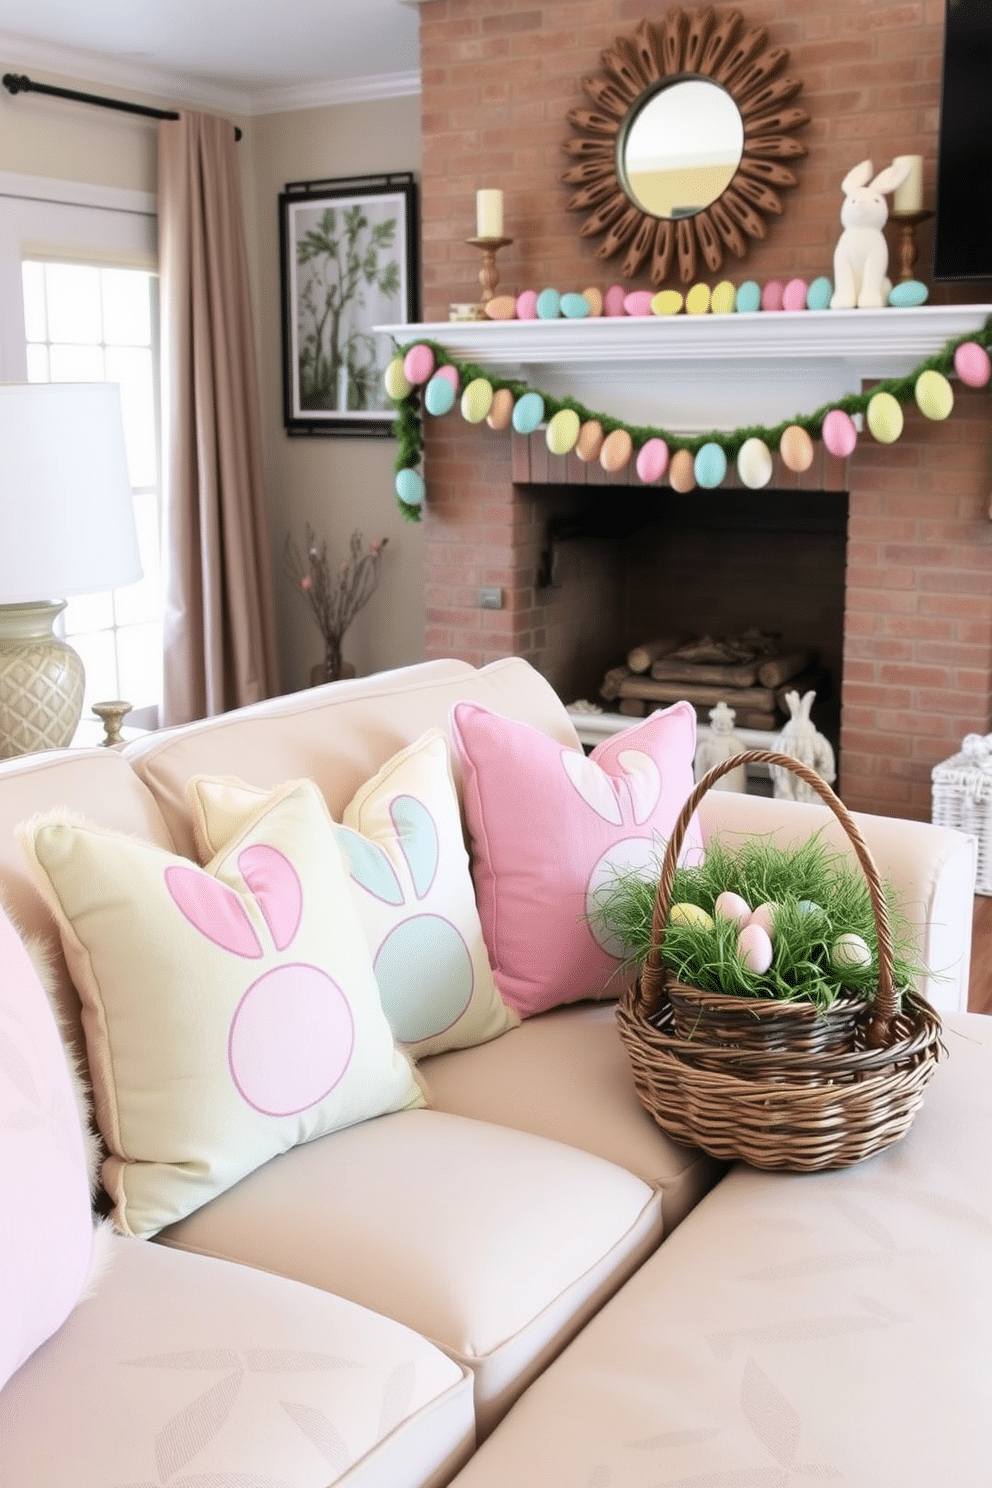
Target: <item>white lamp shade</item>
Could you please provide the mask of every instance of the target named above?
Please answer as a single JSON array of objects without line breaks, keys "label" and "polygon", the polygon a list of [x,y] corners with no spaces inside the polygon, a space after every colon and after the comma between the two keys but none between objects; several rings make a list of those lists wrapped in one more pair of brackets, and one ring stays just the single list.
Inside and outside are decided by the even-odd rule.
[{"label": "white lamp shade", "polygon": [[142,577],[127,462],[118,385],[113,383],[0,385],[0,605],[62,598],[126,585]]}]

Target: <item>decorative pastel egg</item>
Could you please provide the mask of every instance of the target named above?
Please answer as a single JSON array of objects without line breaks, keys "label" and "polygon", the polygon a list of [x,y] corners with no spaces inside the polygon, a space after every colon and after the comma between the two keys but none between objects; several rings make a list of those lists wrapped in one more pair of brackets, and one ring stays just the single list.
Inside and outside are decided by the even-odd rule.
[{"label": "decorative pastel egg", "polygon": [[668,447],[664,440],[656,437],[647,440],[638,453],[636,463],[637,474],[644,483],[651,484],[661,479],[668,465]]},{"label": "decorative pastel egg", "polygon": [[521,320],[532,320],[537,318],[537,292],[533,290],[525,290],[518,295],[516,302],[516,317]]},{"label": "decorative pastel egg", "polygon": [[458,394],[460,383],[459,374],[457,368],[450,364],[444,364],[437,369],[436,377],[446,380],[450,383],[456,395]]},{"label": "decorative pastel egg", "polygon": [[564,455],[572,450],[577,440],[580,428],[580,420],[578,414],[568,407],[559,411],[549,420],[546,432],[546,441],[549,451],[556,455]]},{"label": "decorative pastel egg", "polygon": [[546,288],[538,294],[536,302],[536,313],[538,319],[547,320],[558,318],[561,308],[561,295],[555,288]]},{"label": "decorative pastel egg", "polygon": [[714,909],[716,915],[745,927],[750,919],[752,911],[750,906],[742,896],[730,891],[724,891],[716,899]]},{"label": "decorative pastel egg", "polygon": [[590,313],[590,306],[584,295],[577,293],[569,293],[562,296],[560,304],[561,315],[569,319],[582,319],[588,317]]},{"label": "decorative pastel egg", "polygon": [[807,283],[802,278],[796,277],[787,282],[783,290],[781,308],[785,311],[801,311],[806,309]]},{"label": "decorative pastel egg", "polygon": [[405,354],[403,361],[403,370],[406,377],[412,385],[419,385],[427,382],[433,371],[435,363],[434,354],[430,347],[422,344],[418,344],[410,348]]},{"label": "decorative pastel egg", "polygon": [[453,407],[456,399],[456,390],[448,376],[442,375],[440,369],[428,382],[424,395],[424,404],[428,413],[435,416],[443,416],[449,413]]},{"label": "decorative pastel egg", "polygon": [[845,458],[851,454],[857,444],[857,431],[849,415],[841,409],[833,409],[825,416],[822,427],[822,440],[830,455],[840,458]]},{"label": "decorative pastel egg", "polygon": [[742,482],[748,489],[759,489],[767,484],[771,477],[773,469],[773,460],[767,445],[760,438],[752,437],[745,441],[737,456],[737,471]]},{"label": "decorative pastel egg", "polygon": [[461,400],[461,413],[466,422],[473,424],[481,423],[489,415],[494,395],[491,383],[486,378],[480,377],[470,381],[464,390]]},{"label": "decorative pastel egg", "polygon": [[412,468],[405,468],[396,473],[395,488],[398,498],[406,505],[413,507],[420,506],[424,500],[425,492],[424,482],[420,474]]},{"label": "decorative pastel egg", "polygon": [[484,305],[484,312],[487,318],[498,321],[512,320],[516,318],[516,300],[514,296],[508,294],[493,297]]},{"label": "decorative pastel egg", "polygon": [[800,425],[790,425],[784,430],[780,441],[779,452],[783,462],[789,470],[795,473],[801,473],[809,469],[814,459],[814,450],[813,443],[809,435]]},{"label": "decorative pastel egg", "polygon": [[619,317],[625,313],[624,304],[628,291],[621,285],[612,285],[607,289],[604,299],[604,309],[607,317]]},{"label": "decorative pastel egg", "polygon": [[596,420],[589,420],[581,425],[579,434],[575,447],[575,453],[582,462],[589,463],[598,459],[602,447],[604,436],[601,424]]},{"label": "decorative pastel egg", "polygon": [[875,394],[870,400],[866,412],[866,421],[873,436],[881,443],[888,444],[895,442],[902,432],[904,424],[903,411],[897,399],[890,393],[884,391]]},{"label": "decorative pastel egg", "polygon": [[734,312],[736,307],[737,293],[733,284],[729,281],[723,281],[713,288],[710,303],[710,309],[713,314],[725,314]]},{"label": "decorative pastel egg", "polygon": [[646,317],[652,313],[651,307],[653,296],[651,291],[635,291],[626,295],[624,302],[624,314],[633,317]]},{"label": "decorative pastel egg", "polygon": [[804,899],[799,901],[797,905],[797,909],[800,914],[804,916],[811,915],[823,915],[824,912],[820,906],[813,901]]},{"label": "decorative pastel egg", "polygon": [[743,927],[738,936],[737,948],[745,967],[754,973],[762,976],[771,966],[774,954],[772,941],[766,930],[761,925],[752,923]]},{"label": "decorative pastel egg", "polygon": [[775,928],[775,919],[780,907],[776,902],[768,901],[754,909],[748,922],[749,925],[759,925],[772,938]]},{"label": "decorative pastel egg", "polygon": [[586,300],[589,307],[589,315],[593,317],[600,317],[603,313],[604,301],[602,292],[596,287],[590,287],[582,291],[583,296]]},{"label": "decorative pastel egg", "polygon": [[604,440],[599,457],[601,467],[609,473],[617,473],[627,466],[632,456],[633,448],[632,438],[626,429],[614,429]]},{"label": "decorative pastel egg", "polygon": [[954,354],[954,364],[957,375],[967,386],[982,387],[987,383],[992,375],[992,361],[984,347],[974,342],[965,342],[957,347]]},{"label": "decorative pastel egg", "polygon": [[928,287],[919,281],[909,280],[900,282],[893,286],[888,297],[888,302],[891,307],[900,308],[916,307],[925,303],[929,295]]},{"label": "decorative pastel egg", "polygon": [[928,418],[939,421],[947,418],[953,409],[954,395],[950,383],[941,373],[931,369],[923,371],[917,379],[915,386],[915,396],[917,404],[923,414]]},{"label": "decorative pastel egg", "polygon": [[398,355],[389,362],[384,374],[383,383],[387,396],[396,401],[402,400],[411,392],[412,385],[404,370],[404,358]]},{"label": "decorative pastel egg", "polygon": [[703,445],[695,456],[694,473],[697,484],[706,489],[712,489],[720,485],[727,473],[727,461],[725,452],[718,443],[711,441]]},{"label": "decorative pastel egg", "polygon": [[489,427],[494,430],[499,431],[506,429],[510,425],[514,403],[513,393],[505,387],[494,392],[491,406],[486,421]]},{"label": "decorative pastel egg", "polygon": [[513,428],[519,435],[530,435],[544,421],[544,404],[541,395],[533,391],[528,391],[517,400],[513,408],[512,419]]},{"label": "decorative pastel egg", "polygon": [[865,967],[872,965],[871,952],[865,940],[859,935],[849,932],[841,935],[831,948],[830,959],[833,966],[838,969]]},{"label": "decorative pastel egg", "polygon": [[673,290],[661,290],[651,298],[651,313],[657,316],[669,316],[678,314],[683,306],[683,297],[680,292]]},{"label": "decorative pastel egg", "polygon": [[696,485],[696,480],[694,468],[694,460],[691,452],[685,449],[680,449],[673,454],[670,461],[668,473],[669,482],[673,490],[681,494],[685,494],[693,490]]},{"label": "decorative pastel egg", "polygon": [[681,902],[672,905],[669,916],[669,923],[675,925],[696,926],[706,929],[712,929],[713,921],[710,915],[701,907],[693,903]]},{"label": "decorative pastel egg", "polygon": [[766,283],[761,293],[761,309],[766,312],[777,312],[783,310],[783,301],[784,287],[781,281],[773,279]]},{"label": "decorative pastel egg", "polygon": [[736,307],[737,313],[752,313],[761,309],[762,293],[760,285],[756,281],[748,280],[739,286],[736,295]]},{"label": "decorative pastel egg", "polygon": [[686,296],[685,307],[688,314],[705,314],[709,312],[711,297],[710,287],[704,283],[697,283],[691,287]]},{"label": "decorative pastel egg", "polygon": [[833,292],[832,280],[825,276],[819,276],[812,281],[808,287],[806,295],[806,306],[809,311],[821,311],[829,308]]}]

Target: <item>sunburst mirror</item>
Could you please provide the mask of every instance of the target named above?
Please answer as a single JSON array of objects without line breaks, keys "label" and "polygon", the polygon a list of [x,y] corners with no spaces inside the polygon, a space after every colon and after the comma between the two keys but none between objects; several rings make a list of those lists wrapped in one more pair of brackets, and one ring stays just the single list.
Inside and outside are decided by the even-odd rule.
[{"label": "sunburst mirror", "polygon": [[809,122],[809,114],[791,102],[802,89],[802,79],[787,73],[788,50],[767,45],[767,31],[745,26],[739,9],[719,13],[707,7],[690,11],[672,8],[660,23],[642,20],[631,37],[619,37],[601,55],[602,73],[582,78],[580,86],[595,107],[573,109],[566,115],[573,131],[562,147],[573,161],[560,180],[579,189],[568,200],[568,209],[587,214],[578,232],[585,238],[604,236],[595,253],[603,261],[624,250],[621,272],[628,279],[647,266],[653,286],[660,287],[675,269],[685,285],[696,279],[700,257],[710,273],[720,271],[727,250],[742,259],[751,240],[767,236],[766,219],[783,213],[779,189],[797,186],[798,176],[786,162],[807,154],[790,132]]}]

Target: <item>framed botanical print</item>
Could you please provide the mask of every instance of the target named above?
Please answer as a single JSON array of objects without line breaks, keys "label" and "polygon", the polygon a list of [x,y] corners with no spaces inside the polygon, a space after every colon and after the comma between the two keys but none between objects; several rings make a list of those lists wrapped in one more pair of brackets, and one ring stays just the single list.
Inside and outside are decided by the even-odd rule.
[{"label": "framed botanical print", "polygon": [[377,324],[407,324],[417,319],[416,186],[411,173],[289,183],[279,197],[282,298],[284,421],[288,433],[298,435],[389,436],[396,412],[383,387],[383,374],[393,352],[389,337],[373,331]]}]

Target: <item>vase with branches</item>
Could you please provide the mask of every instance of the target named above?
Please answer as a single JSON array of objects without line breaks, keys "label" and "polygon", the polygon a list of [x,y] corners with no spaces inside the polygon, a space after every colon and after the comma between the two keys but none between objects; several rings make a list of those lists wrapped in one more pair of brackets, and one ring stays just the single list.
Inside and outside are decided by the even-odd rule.
[{"label": "vase with branches", "polygon": [[379,582],[382,555],[388,541],[385,537],[365,548],[363,534],[357,530],[351,534],[348,558],[339,565],[332,564],[326,539],[318,541],[314,530],[308,523],[305,530],[305,548],[302,552],[291,534],[287,534],[284,552],[284,571],[307,601],[324,642],[323,681],[339,680],[344,672],[342,653],[343,637],[358,613],[372,596]]}]

